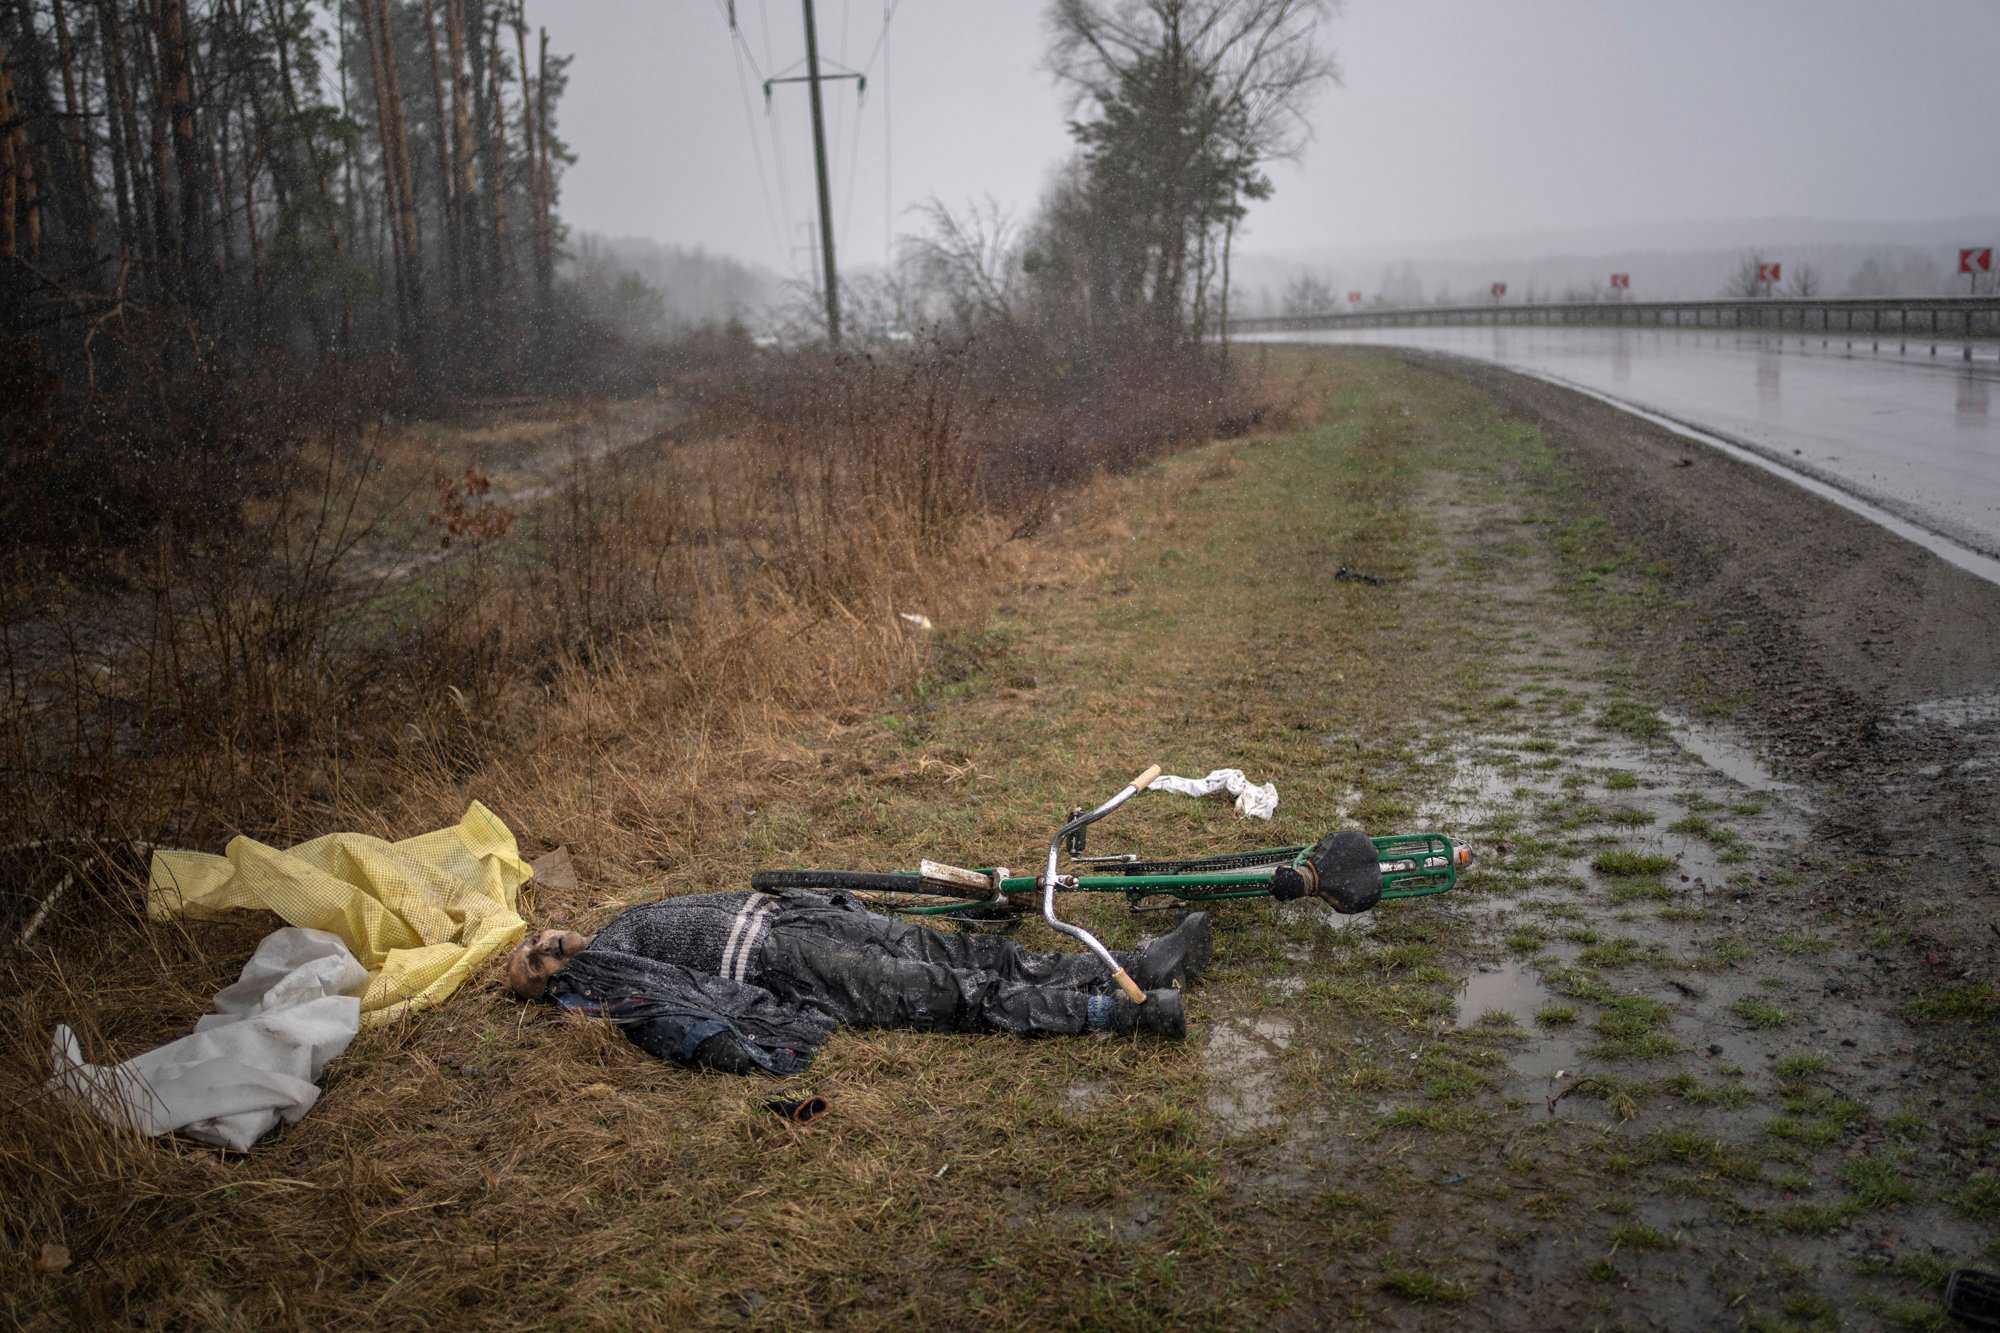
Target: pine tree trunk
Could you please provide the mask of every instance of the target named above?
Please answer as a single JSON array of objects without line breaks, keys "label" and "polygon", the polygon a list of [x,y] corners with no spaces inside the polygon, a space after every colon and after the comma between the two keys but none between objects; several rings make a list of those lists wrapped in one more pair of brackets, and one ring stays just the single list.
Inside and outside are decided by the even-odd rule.
[{"label": "pine tree trunk", "polygon": [[381,149],[383,186],[385,194],[383,214],[390,231],[389,254],[394,276],[396,321],[399,332],[407,335],[410,279],[404,262],[400,231],[402,215],[394,200],[397,184],[395,167],[394,132],[390,124],[381,30],[374,9],[374,0],[359,0],[363,35],[368,48],[369,65],[374,94],[378,143]]},{"label": "pine tree trunk", "polygon": [[538,197],[536,203],[537,275],[540,300],[546,313],[553,305],[554,250],[551,155],[548,122],[548,35],[545,27],[539,31],[540,41],[537,86],[537,152],[539,163],[537,175]]},{"label": "pine tree trunk", "polygon": [[1218,329],[1220,344],[1220,366],[1223,373],[1227,374],[1229,355],[1229,320],[1230,268],[1235,221],[1233,217],[1226,222],[1222,251],[1220,296],[1218,318]]},{"label": "pine tree trunk", "polygon": [[420,328],[425,320],[425,308],[420,223],[415,203],[413,175],[394,43],[387,0],[376,0],[378,36],[387,83],[388,123],[393,133],[396,204],[401,217],[400,241],[408,275],[408,291],[413,328]]},{"label": "pine tree trunk", "polygon": [[529,67],[525,39],[526,29],[522,0],[517,0],[513,25],[517,40],[517,69],[521,94],[522,153],[527,172],[527,189],[529,212],[527,223],[534,260],[538,302],[546,307],[548,295],[542,284],[539,243],[540,239],[539,172],[534,120],[534,104],[527,75]]},{"label": "pine tree trunk", "polygon": [[[340,211],[333,198],[326,164],[318,143],[309,128],[302,132],[310,164],[314,174],[321,210],[324,232],[331,253],[338,258],[345,254],[340,224]],[[267,15],[277,54],[281,89],[287,112],[296,123],[299,113],[299,103],[292,73],[289,47],[284,37],[281,16],[276,8],[277,0],[267,0]],[[341,286],[342,313],[339,342],[344,345],[352,329],[352,302],[344,277]]]},{"label": "pine tree trunk", "polygon": [[33,198],[34,179],[25,121],[13,83],[13,62],[4,38],[0,33],[0,260],[8,264],[8,271],[0,275],[0,290],[12,292],[19,283],[13,264],[24,252],[33,253],[38,240],[31,215],[23,206]]},{"label": "pine tree trunk", "polygon": [[446,129],[447,113],[438,47],[436,0],[423,0],[430,80],[433,101],[440,221],[443,234],[443,250],[450,302],[455,308],[462,301],[462,277],[460,269],[459,206],[454,189],[454,174]]},{"label": "pine tree trunk", "polygon": [[477,211],[475,207],[472,138],[468,105],[470,98],[466,65],[466,38],[464,0],[444,0],[447,35],[447,51],[451,69],[453,113],[452,120],[452,151],[456,174],[455,190],[459,264],[462,274],[469,278],[479,271],[473,257],[477,254]]},{"label": "pine tree trunk", "polygon": [[[199,44],[188,40],[192,84],[202,90],[201,102],[212,108],[203,119],[204,134],[202,144],[207,156],[207,167],[216,199],[216,220],[221,239],[217,273],[227,275],[235,268],[233,204],[235,193],[229,137],[228,109],[223,107],[218,115],[209,94],[211,89]],[[249,170],[247,145],[244,149],[246,175]]]},{"label": "pine tree trunk", "polygon": [[130,257],[136,247],[134,208],[129,174],[125,125],[130,112],[123,81],[123,56],[116,43],[114,25],[103,11],[109,8],[109,0],[99,1],[108,155],[112,163],[113,190],[121,255]]},{"label": "pine tree trunk", "polygon": [[[118,16],[118,0],[102,0],[99,18],[105,30],[109,69],[117,88],[117,114],[122,123],[125,154],[125,172],[131,194],[133,232],[127,247],[134,257],[145,257],[149,245],[158,243],[153,213],[156,201],[149,186],[145,140],[140,129],[143,71],[127,58],[132,46]],[[141,54],[145,44],[143,23],[135,29]]]},{"label": "pine tree trunk", "polygon": [[[206,308],[212,300],[212,276],[201,146],[197,134],[194,91],[186,33],[184,0],[158,0],[160,80],[160,100],[171,135],[180,206],[178,248],[179,270],[182,296],[198,309]],[[166,170],[164,147],[158,154],[158,168]]]},{"label": "pine tree trunk", "polygon": [[496,13],[493,17],[486,44],[488,71],[491,83],[488,98],[492,122],[489,137],[486,184],[490,207],[495,265],[495,288],[501,291],[511,291],[514,285],[514,268],[509,243],[505,172],[507,150],[500,54],[498,48],[500,16]]},{"label": "pine tree trunk", "polygon": [[75,170],[84,194],[79,206],[84,228],[84,246],[94,266],[99,250],[96,224],[97,204],[95,193],[88,110],[84,97],[80,96],[75,71],[75,53],[69,32],[63,0],[51,0],[53,22],[57,38],[58,57]]}]

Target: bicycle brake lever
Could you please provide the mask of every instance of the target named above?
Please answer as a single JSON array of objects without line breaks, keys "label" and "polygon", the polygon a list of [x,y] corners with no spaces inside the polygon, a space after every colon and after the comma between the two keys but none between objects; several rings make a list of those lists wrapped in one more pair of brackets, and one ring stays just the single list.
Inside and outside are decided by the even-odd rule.
[{"label": "bicycle brake lever", "polygon": [[[1069,834],[1066,843],[1067,853],[1072,860],[1083,858],[1085,850],[1088,825],[1077,828]],[[1066,822],[1074,822],[1084,813],[1084,807],[1074,805],[1069,812]]]}]

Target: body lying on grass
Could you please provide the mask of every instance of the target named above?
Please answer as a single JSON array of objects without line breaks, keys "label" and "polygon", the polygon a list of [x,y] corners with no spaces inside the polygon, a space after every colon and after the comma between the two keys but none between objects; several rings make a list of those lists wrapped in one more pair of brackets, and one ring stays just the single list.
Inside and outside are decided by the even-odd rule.
[{"label": "body lying on grass", "polygon": [[567,1010],[612,1018],[630,1040],[650,1053],[688,1066],[734,1072],[793,1073],[803,1069],[839,1024],[956,1032],[991,1031],[1023,1035],[1073,1035],[1102,1029],[1178,1040],[1186,1034],[1180,989],[1206,961],[1211,936],[1207,915],[1192,913],[1172,932],[1117,958],[1148,995],[1141,1005],[1118,993],[1101,961],[1087,953],[1034,953],[998,936],[948,933],[869,911],[848,895],[789,890],[692,896],[633,906],[592,936],[549,929],[518,946],[506,962],[509,984],[524,999],[548,998]]}]

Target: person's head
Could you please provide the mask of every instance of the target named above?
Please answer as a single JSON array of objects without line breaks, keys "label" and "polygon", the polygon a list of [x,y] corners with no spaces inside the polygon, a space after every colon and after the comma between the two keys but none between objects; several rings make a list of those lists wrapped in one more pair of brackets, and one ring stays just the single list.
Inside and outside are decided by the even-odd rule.
[{"label": "person's head", "polygon": [[509,986],[523,999],[540,999],[549,979],[559,971],[568,959],[589,945],[591,938],[574,931],[546,930],[525,940],[509,955],[505,970]]}]

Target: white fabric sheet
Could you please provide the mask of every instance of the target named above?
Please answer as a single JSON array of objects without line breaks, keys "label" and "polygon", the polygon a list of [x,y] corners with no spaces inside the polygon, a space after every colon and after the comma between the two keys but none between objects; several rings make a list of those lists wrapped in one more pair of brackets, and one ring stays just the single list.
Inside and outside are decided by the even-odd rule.
[{"label": "white fabric sheet", "polygon": [[1189,796],[1205,796],[1224,789],[1235,798],[1235,808],[1244,816],[1270,820],[1277,807],[1279,799],[1275,784],[1252,784],[1241,770],[1235,769],[1214,770],[1201,779],[1164,775],[1151,783],[1148,790],[1161,790]]},{"label": "white fabric sheet", "polygon": [[73,1095],[98,1118],[156,1136],[175,1132],[225,1148],[244,1152],[279,1123],[296,1123],[320,1097],[315,1081],[326,1063],[346,1050],[359,1030],[360,992],[369,975],[337,936],[322,930],[287,927],[264,938],[238,981],[215,995],[215,1012],[198,1020],[193,1034],[110,1067],[85,1064],[77,1038],[65,1024],[56,1026],[52,1045],[55,1073],[49,1086]]}]

